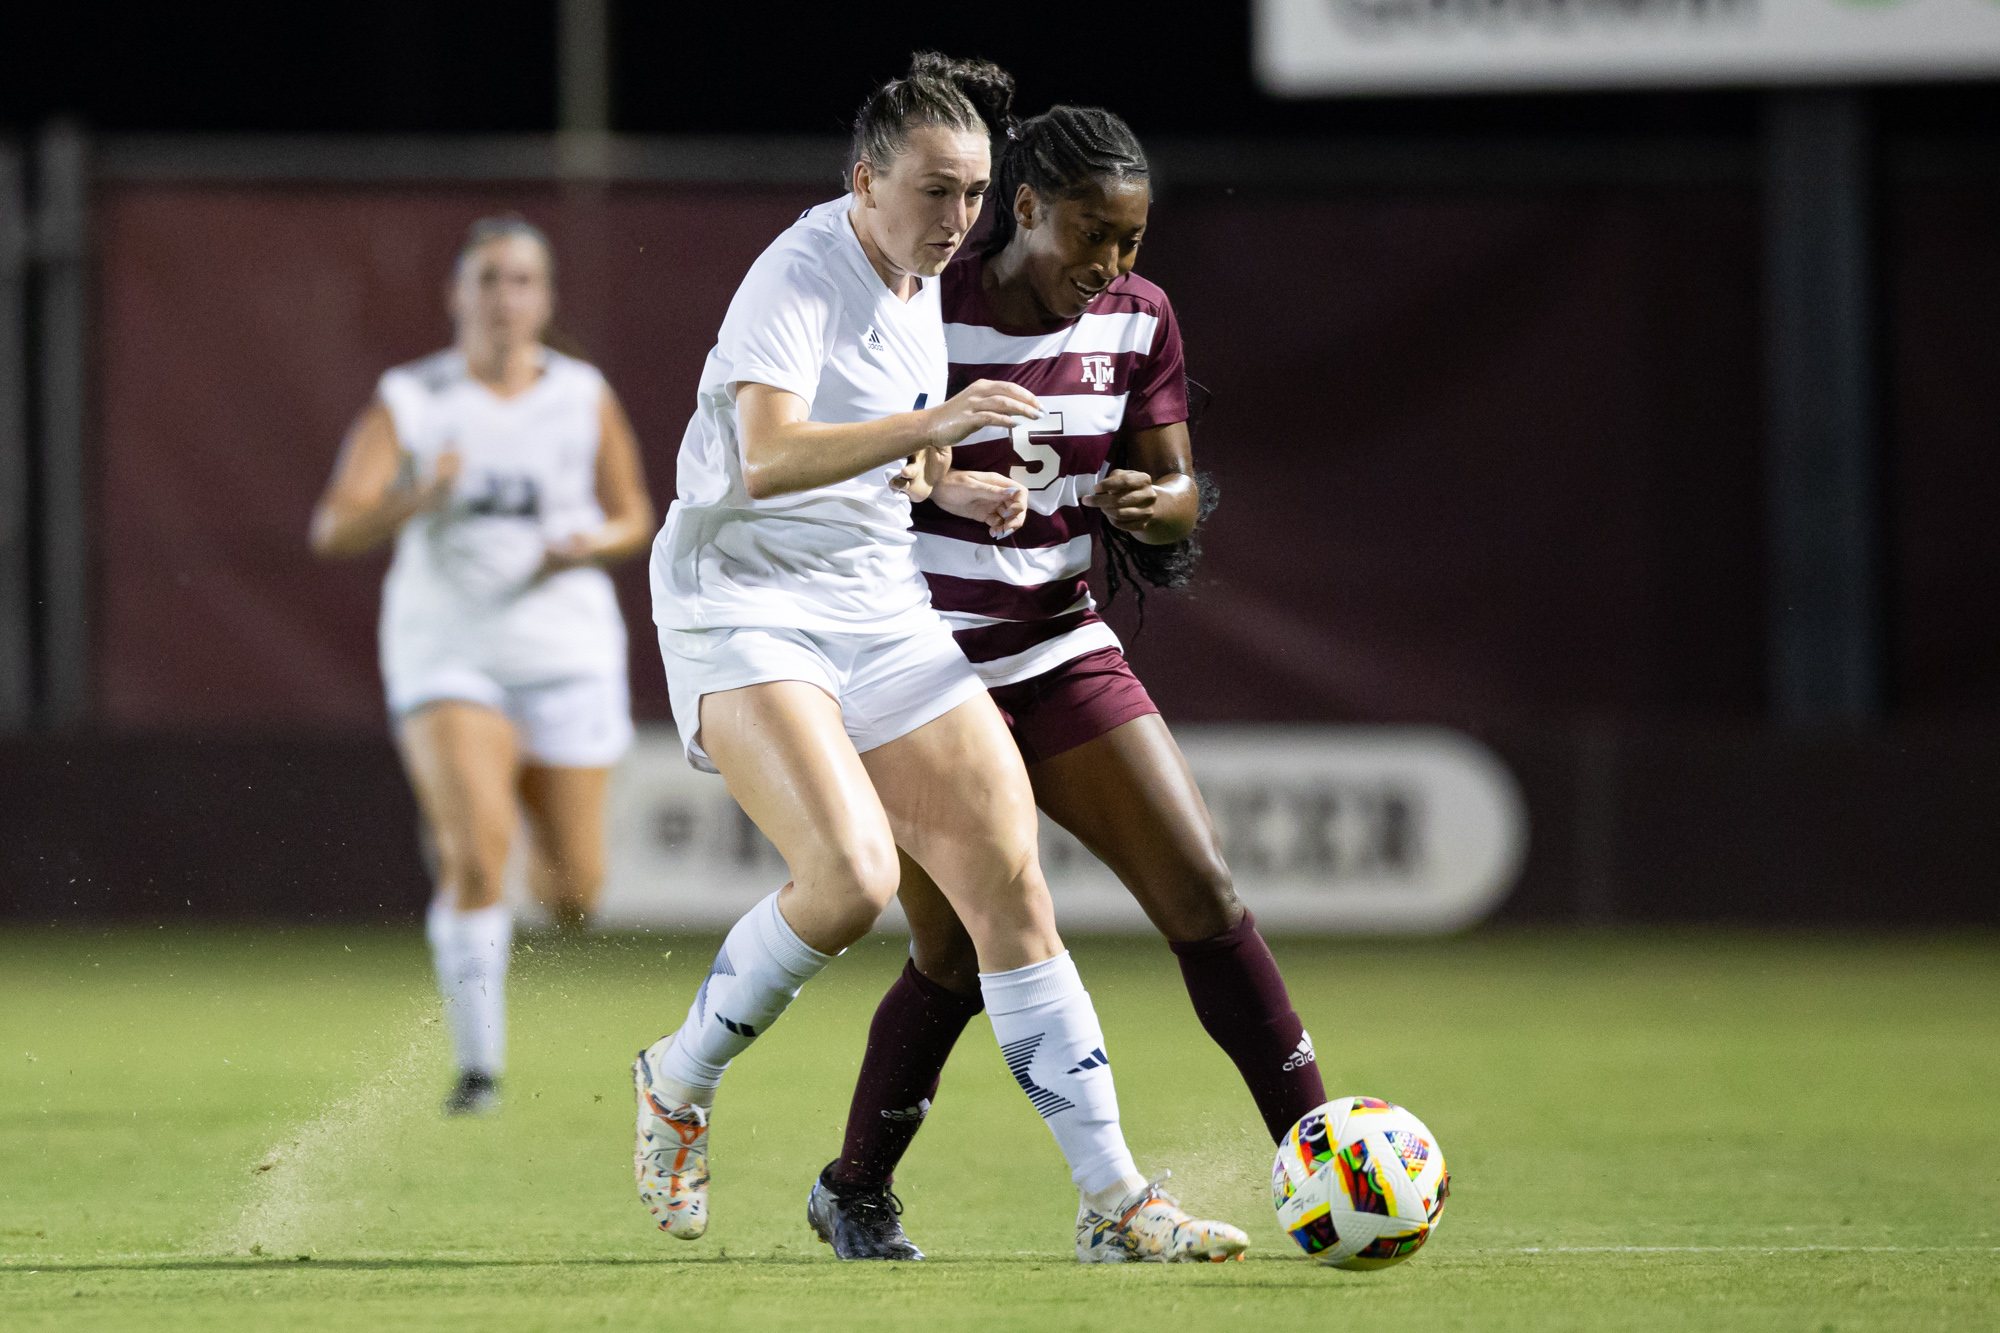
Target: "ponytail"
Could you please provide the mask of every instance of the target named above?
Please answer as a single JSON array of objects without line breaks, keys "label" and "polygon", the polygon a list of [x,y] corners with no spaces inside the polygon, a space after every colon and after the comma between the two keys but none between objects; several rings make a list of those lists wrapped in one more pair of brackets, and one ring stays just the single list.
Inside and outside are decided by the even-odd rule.
[{"label": "ponytail", "polygon": [[906,149],[908,132],[927,125],[977,133],[1012,133],[1015,122],[1011,112],[1015,88],[1013,77],[999,65],[983,60],[957,60],[929,51],[913,53],[908,74],[882,85],[865,101],[855,117],[849,167],[850,179],[854,165],[864,160],[882,172]]}]

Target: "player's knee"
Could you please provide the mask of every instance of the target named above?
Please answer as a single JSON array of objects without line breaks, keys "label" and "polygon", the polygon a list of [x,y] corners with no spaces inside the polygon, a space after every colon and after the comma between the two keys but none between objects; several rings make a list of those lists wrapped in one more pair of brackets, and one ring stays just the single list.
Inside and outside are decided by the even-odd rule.
[{"label": "player's knee", "polygon": [[1154,915],[1171,941],[1188,942],[1212,938],[1233,929],[1241,920],[1245,911],[1234,891],[1233,877],[1218,855],[1203,865],[1189,867],[1149,895]]},{"label": "player's knee", "polygon": [[470,857],[454,864],[448,861],[448,880],[454,892],[459,910],[476,910],[494,905],[500,900],[503,888],[504,859],[497,865],[478,857]]},{"label": "player's knee", "polygon": [[1242,910],[1235,893],[1232,874],[1218,856],[1197,869],[1193,879],[1191,898],[1208,904],[1232,918],[1240,917]]},{"label": "player's knee", "polygon": [[949,932],[927,932],[913,936],[912,945],[913,960],[918,971],[931,981],[957,994],[973,995],[979,992],[979,967],[976,947],[970,935],[960,929]]},{"label": "player's knee", "polygon": [[960,907],[964,927],[980,953],[1010,953],[1023,944],[1059,947],[1050,894],[1035,859],[1030,856],[1019,872],[1006,882],[966,896]]},{"label": "player's knee", "polygon": [[894,896],[900,883],[900,865],[892,839],[860,836],[829,849],[810,875],[800,879],[822,902],[844,904],[852,913],[865,913],[870,925]]},{"label": "player's knee", "polygon": [[497,853],[472,831],[455,829],[440,832],[433,841],[434,871],[438,882],[467,910],[497,900],[505,858],[504,846]]},{"label": "player's knee", "polygon": [[861,898],[865,900],[875,915],[879,915],[895,896],[900,884],[900,868],[892,843],[882,848],[873,849],[864,857],[858,858],[850,864],[849,872],[856,890]]},{"label": "player's knee", "polygon": [[1021,900],[1044,887],[1033,839],[1010,836],[990,829],[983,834],[942,840],[928,849],[929,856],[923,863],[936,868],[931,872],[942,887],[955,891],[958,897],[999,904]]}]

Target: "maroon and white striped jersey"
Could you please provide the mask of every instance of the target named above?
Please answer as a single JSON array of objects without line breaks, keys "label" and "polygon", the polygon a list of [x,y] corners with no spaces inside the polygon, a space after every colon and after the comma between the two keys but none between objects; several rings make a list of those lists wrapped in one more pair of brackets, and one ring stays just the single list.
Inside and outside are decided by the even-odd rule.
[{"label": "maroon and white striped jersey", "polygon": [[1117,278],[1079,318],[1053,331],[1016,332],[998,326],[982,286],[983,257],[970,253],[957,258],[944,273],[941,294],[952,395],[979,378],[1012,380],[1036,395],[1049,417],[1012,433],[991,427],[972,435],[954,449],[953,467],[1006,474],[1028,488],[1029,513],[1022,529],[996,542],[981,523],[952,516],[929,501],[912,509],[917,562],[928,580],[933,606],[944,616],[969,660],[989,686],[1024,681],[1089,652],[1121,645],[1098,615],[1087,583],[1101,512],[1081,503],[1108,470],[1107,458],[1119,433],[1187,420],[1184,356],[1177,322],[1164,291],[1134,274]]}]

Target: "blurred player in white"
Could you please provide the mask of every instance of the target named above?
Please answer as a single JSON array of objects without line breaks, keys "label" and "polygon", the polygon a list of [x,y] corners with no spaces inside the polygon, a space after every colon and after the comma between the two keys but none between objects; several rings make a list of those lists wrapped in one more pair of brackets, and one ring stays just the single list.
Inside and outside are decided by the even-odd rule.
[{"label": "blurred player in white", "polygon": [[[1081,1259],[1222,1259],[1248,1245],[1239,1229],[1190,1217],[1136,1171],[1123,1138],[1114,1084],[1093,1005],[1057,932],[1037,857],[1033,797],[1019,753],[986,690],[933,607],[913,553],[909,498],[929,494],[958,440],[1039,412],[1026,390],[981,379],[947,399],[947,356],[937,280],[975,222],[990,174],[989,126],[1005,123],[1013,81],[995,65],[917,55],[908,76],[876,90],[857,117],[850,195],[810,210],[761,254],[735,294],[707,362],[678,465],[678,498],[653,549],[654,604],[676,720],[690,761],[722,773],[733,796],[783,854],[795,880],[761,902],[732,927],[683,1023],[636,1059],[638,1192],[660,1227],[680,1239],[699,1238],[707,1228],[709,1115],[728,1065],[777,1020],[803,985],[871,927],[898,886],[898,843],[927,870],[968,930],[993,1031],[1020,1086],[1059,1142],[1080,1193],[1079,1232],[1116,1241],[1079,1249]],[[1021,520],[1013,487],[974,480],[943,502],[993,528]]]},{"label": "blurred player in white", "polygon": [[313,550],[325,557],[357,556],[395,540],[380,616],[380,660],[397,740],[421,810],[437,886],[426,924],[459,1072],[445,1111],[472,1114],[496,1105],[504,1058],[504,986],[513,928],[501,881],[516,827],[526,817],[530,888],[562,928],[579,928],[595,907],[603,876],[603,810],[609,770],[631,745],[625,629],[605,566],[645,550],[655,522],[633,433],[615,396],[596,367],[550,349],[543,340],[554,309],[553,255],[543,233],[517,218],[475,222],[448,286],[455,346],[389,372],[351,430],[310,527]]}]

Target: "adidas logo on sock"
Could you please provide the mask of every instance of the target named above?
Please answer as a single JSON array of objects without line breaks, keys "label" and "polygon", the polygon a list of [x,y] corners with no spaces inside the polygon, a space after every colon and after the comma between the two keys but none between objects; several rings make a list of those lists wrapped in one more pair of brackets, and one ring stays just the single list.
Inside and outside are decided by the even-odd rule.
[{"label": "adidas logo on sock", "polygon": [[1285,1062],[1282,1067],[1284,1071],[1289,1072],[1302,1069],[1308,1064],[1316,1062],[1316,1056],[1309,1035],[1302,1030],[1302,1036],[1295,1051]]},{"label": "adidas logo on sock", "polygon": [[922,1098],[916,1106],[900,1109],[885,1109],[880,1112],[883,1119],[895,1122],[920,1122],[925,1119],[931,1106],[929,1098]]},{"label": "adidas logo on sock", "polygon": [[1078,1064],[1067,1071],[1068,1074],[1074,1074],[1101,1067],[1108,1067],[1109,1061],[1102,1048],[1096,1048]]},{"label": "adidas logo on sock", "polygon": [[717,1020],[730,1031],[739,1035],[752,1038],[757,1036],[756,1029],[750,1024],[737,1022],[717,1014]]}]

